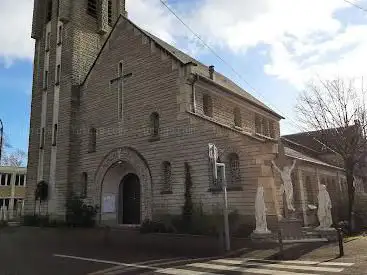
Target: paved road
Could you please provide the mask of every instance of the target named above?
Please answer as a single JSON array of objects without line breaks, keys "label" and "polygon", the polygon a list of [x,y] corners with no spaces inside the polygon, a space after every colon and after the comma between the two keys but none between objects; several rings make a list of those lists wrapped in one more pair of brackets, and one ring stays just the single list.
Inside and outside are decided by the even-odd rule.
[{"label": "paved road", "polygon": [[[248,248],[244,254],[235,258],[218,258],[200,256],[190,257],[179,249],[166,251],[160,247],[143,248],[135,242],[128,241],[113,245],[104,243],[102,234],[95,230],[71,230],[45,229],[21,227],[22,228],[8,228],[0,230],[0,275],[59,275],[63,274],[74,275],[162,274],[200,275],[205,274],[254,274],[289,275],[333,275],[340,274],[367,275],[367,238],[363,238],[346,243],[345,248],[346,256],[339,259],[335,258],[337,250],[335,244],[304,250],[301,257],[294,253],[295,247],[290,247],[291,261],[278,261],[270,256],[277,252],[277,248],[259,251]],[[267,256],[268,260],[259,260],[263,257]],[[127,238],[131,240],[131,236],[127,234]]]},{"label": "paved road", "polygon": [[309,275],[316,274],[320,275],[345,274],[351,274],[349,268],[354,265],[354,263],[346,262],[336,262],[302,261],[292,260],[294,261],[280,261],[260,260],[240,258],[227,258],[225,259],[219,259],[210,261],[193,263],[178,267],[160,269],[149,273],[152,274],[165,274],[196,275],[207,274],[205,275],[218,274],[244,274],[285,275]]},{"label": "paved road", "polygon": [[171,262],[181,260],[187,258],[183,256],[151,249],[143,250],[141,248],[130,245],[122,246],[105,245],[102,238],[96,235],[95,231],[91,231],[75,230],[76,234],[68,234],[65,230],[22,227],[20,228],[8,228],[0,230],[0,275],[59,275],[63,274],[74,275],[83,275],[110,268],[122,267],[131,269],[132,273],[138,270],[148,271],[153,269],[137,269],[131,263],[153,264],[157,265],[159,262]]}]

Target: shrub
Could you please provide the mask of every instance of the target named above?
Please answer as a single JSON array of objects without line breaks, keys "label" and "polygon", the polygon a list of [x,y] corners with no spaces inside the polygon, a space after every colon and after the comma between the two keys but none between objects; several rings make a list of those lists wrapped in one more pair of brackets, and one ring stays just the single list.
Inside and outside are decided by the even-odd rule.
[{"label": "shrub", "polygon": [[72,226],[79,227],[93,227],[95,224],[95,219],[94,219],[96,215],[98,210],[98,206],[93,206],[86,204],[80,196],[76,196],[74,195],[67,201],[66,205],[66,209],[67,213],[66,218],[67,224]]}]

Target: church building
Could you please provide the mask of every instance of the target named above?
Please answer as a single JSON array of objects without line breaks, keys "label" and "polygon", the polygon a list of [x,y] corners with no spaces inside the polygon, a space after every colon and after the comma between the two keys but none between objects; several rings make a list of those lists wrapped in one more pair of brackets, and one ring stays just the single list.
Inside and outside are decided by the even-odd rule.
[{"label": "church building", "polygon": [[215,66],[206,66],[136,25],[128,16],[124,0],[35,0],[32,33],[35,43],[34,67],[25,212],[32,215],[35,208],[34,192],[38,182],[45,181],[49,184],[48,214],[56,218],[65,219],[65,203],[72,194],[81,195],[88,203],[99,206],[97,223],[113,225],[140,225],[144,220],[156,220],[162,215],[180,215],[184,204],[186,164],[190,167],[192,202],[208,214],[223,208],[223,194],[220,182],[213,179],[213,169],[208,154],[208,143],[214,143],[219,151],[218,161],[225,163],[229,207],[231,211],[237,210],[242,222],[252,228],[255,223],[254,204],[258,185],[264,186],[268,221],[271,226],[281,213],[278,176],[273,170],[271,161],[276,159],[280,135],[279,122],[282,117],[227,78],[215,71]]}]

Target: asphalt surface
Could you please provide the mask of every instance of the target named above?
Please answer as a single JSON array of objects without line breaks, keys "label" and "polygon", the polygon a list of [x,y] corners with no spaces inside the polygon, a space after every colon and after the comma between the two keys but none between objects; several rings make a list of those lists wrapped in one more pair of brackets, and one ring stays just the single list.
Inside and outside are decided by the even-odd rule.
[{"label": "asphalt surface", "polygon": [[132,263],[147,262],[155,261],[168,262],[187,258],[185,256],[173,253],[162,252],[157,249],[142,249],[133,245],[121,246],[106,245],[103,241],[103,237],[96,235],[95,231],[85,231],[77,229],[73,230],[62,230],[46,228],[45,229],[26,227],[21,227],[17,228],[6,228],[0,229],[0,275],[48,275],[52,274],[57,275],[65,274],[72,275],[83,275],[113,267],[120,265],[120,269],[130,269],[129,274],[140,274],[144,271],[149,271],[149,269],[140,269],[128,265]]},{"label": "asphalt surface", "polygon": [[[277,270],[283,274],[299,274],[303,271],[299,269],[311,270],[308,274],[342,274],[367,275],[367,238],[361,237],[344,243],[345,257],[338,258],[338,249],[336,243],[327,245],[310,247],[303,250],[296,246],[290,246],[286,249],[287,253],[287,260],[305,261],[299,263],[283,262],[275,256],[278,251],[277,247],[260,250],[247,248],[243,254],[236,255],[234,259],[228,261],[228,258],[204,259],[205,255],[197,255],[191,256],[181,251],[179,247],[175,250],[166,250],[156,246],[144,248],[132,239],[128,232],[121,232],[122,235],[126,234],[126,239],[115,245],[113,241],[106,243],[102,233],[97,230],[77,229],[62,229],[20,227],[0,229],[0,275],[47,275],[51,274],[86,275],[107,275],[130,274],[168,274],[159,271],[176,272],[183,275],[182,270],[193,272],[188,274],[203,274],[199,272],[207,272],[213,274],[251,274],[251,268],[266,269]],[[340,268],[339,272],[323,272],[323,270],[332,270]],[[245,261],[250,258],[256,258],[256,262],[250,263]],[[337,265],[341,262],[350,263],[350,266]],[[258,259],[267,259],[268,262],[259,262]],[[306,261],[315,261],[319,264],[311,264]],[[292,270],[292,265],[302,266]],[[295,251],[302,252],[299,256]]]}]

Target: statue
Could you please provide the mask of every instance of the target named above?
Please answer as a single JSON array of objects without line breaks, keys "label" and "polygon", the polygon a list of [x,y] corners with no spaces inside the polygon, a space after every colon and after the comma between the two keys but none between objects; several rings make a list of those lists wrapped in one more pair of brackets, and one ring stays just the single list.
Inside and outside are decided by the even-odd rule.
[{"label": "statue", "polygon": [[266,215],[266,210],[264,198],[264,190],[263,186],[259,186],[257,190],[256,198],[255,203],[255,212],[256,224],[256,228],[253,233],[257,234],[272,233],[268,230],[267,226]]},{"label": "statue", "polygon": [[0,208],[0,221],[3,221],[4,219],[4,208],[2,205]]},{"label": "statue", "polygon": [[332,219],[331,210],[332,206],[330,197],[325,185],[321,184],[320,187],[318,197],[318,209],[317,213],[320,224],[317,228],[318,229],[328,229],[331,227],[332,223]]},{"label": "statue", "polygon": [[295,209],[293,205],[293,186],[291,176],[291,174],[295,166],[296,162],[296,160],[294,160],[292,166],[286,166],[281,170],[277,167],[273,160],[272,162],[271,162],[275,169],[280,173],[283,183],[281,186],[281,193],[282,195],[285,191],[286,196],[287,208],[291,211],[295,211]]}]

